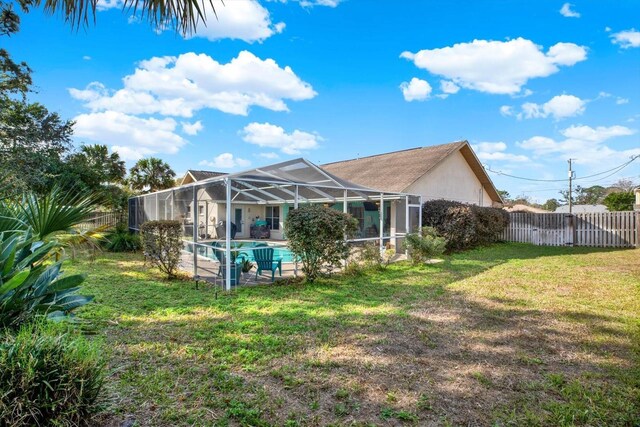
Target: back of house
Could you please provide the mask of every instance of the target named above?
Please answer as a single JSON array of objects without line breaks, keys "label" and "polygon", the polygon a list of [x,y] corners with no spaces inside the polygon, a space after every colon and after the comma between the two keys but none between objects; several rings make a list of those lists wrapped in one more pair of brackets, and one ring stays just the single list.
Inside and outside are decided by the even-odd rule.
[{"label": "back of house", "polygon": [[421,147],[325,164],[320,166],[332,174],[355,183],[371,188],[422,195],[423,201],[438,199],[443,199],[484,206],[502,206],[502,201],[493,183],[467,141],[461,141],[441,145]]}]

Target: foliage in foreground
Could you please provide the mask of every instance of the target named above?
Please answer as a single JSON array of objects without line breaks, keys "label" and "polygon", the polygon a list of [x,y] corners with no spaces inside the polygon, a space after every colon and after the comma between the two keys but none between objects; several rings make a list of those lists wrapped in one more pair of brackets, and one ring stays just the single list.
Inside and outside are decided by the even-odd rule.
[{"label": "foliage in foreground", "polygon": [[106,363],[99,344],[88,340],[78,334],[65,330],[59,325],[53,325],[49,321],[23,326],[15,335],[7,332],[0,338],[0,425],[19,427],[39,425],[76,426],[87,420],[88,416],[95,411],[106,373]]},{"label": "foliage in foreground", "polygon": [[443,254],[446,248],[447,241],[443,237],[439,236],[434,227],[423,227],[420,233],[411,233],[406,235],[406,244],[410,259],[415,264],[419,264],[423,263],[429,259]]},{"label": "foliage in foreground", "polygon": [[15,328],[39,316],[44,316],[57,319],[67,317],[76,309],[90,302],[92,298],[76,294],[84,280],[84,275],[73,275],[62,277],[61,270],[61,263],[47,264],[47,260],[57,245],[56,242],[44,243],[29,236],[29,234],[0,232],[0,328]]},{"label": "foliage in foreground", "polygon": [[42,196],[32,192],[27,192],[15,200],[5,200],[0,203],[0,221],[11,221],[13,229],[25,231],[31,231],[39,240],[48,240],[63,232],[68,232],[76,225],[86,219],[95,207],[96,199],[92,194],[79,194],[66,191],[60,187],[55,187]]},{"label": "foliage in foreground", "polygon": [[149,221],[142,224],[141,229],[141,236],[144,255],[148,259],[155,265],[170,279],[176,277],[180,260],[183,245],[182,238],[182,228],[179,221],[171,220],[163,220],[159,221]]},{"label": "foliage in foreground", "polygon": [[507,212],[502,209],[476,206],[448,200],[432,200],[424,203],[422,210],[422,224],[436,229],[437,233],[445,238],[447,242],[446,250],[451,251],[458,251],[470,249],[478,246],[491,244],[498,241],[501,233],[509,225],[509,217]]},{"label": "foliage in foreground", "polygon": [[358,225],[356,220],[351,215],[340,212],[333,209],[317,205],[309,205],[290,211],[285,224],[284,230],[288,240],[289,247],[294,254],[301,259],[303,271],[307,280],[312,281],[316,279],[324,267],[330,271],[336,267],[349,256],[349,247],[344,240],[345,236],[352,237],[356,233]]}]

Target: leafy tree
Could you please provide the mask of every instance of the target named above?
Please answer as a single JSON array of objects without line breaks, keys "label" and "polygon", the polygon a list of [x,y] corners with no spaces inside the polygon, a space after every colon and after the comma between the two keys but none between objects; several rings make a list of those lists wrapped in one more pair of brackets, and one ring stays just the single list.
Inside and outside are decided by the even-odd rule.
[{"label": "leafy tree", "polygon": [[[55,172],[59,167],[63,157],[71,148],[72,122],[62,120],[57,113],[50,112],[41,104],[27,102],[27,94],[32,90],[31,70],[26,63],[16,63],[5,49],[0,49],[0,166],[4,176],[10,177],[9,183],[13,190],[18,192],[26,190],[44,191],[50,188]],[[0,35],[11,35],[19,30],[19,17],[14,11],[11,4],[0,0]],[[25,11],[29,5],[29,0],[19,0],[18,4]]]},{"label": "leafy tree", "polygon": [[168,164],[157,158],[149,157],[138,161],[130,170],[129,183],[132,189],[143,192],[153,192],[173,187],[175,175],[175,173]]},{"label": "leafy tree", "polygon": [[288,240],[289,247],[294,254],[302,260],[302,268],[307,280],[311,282],[317,278],[323,268],[333,269],[349,256],[349,245],[344,241],[345,236],[352,237],[358,229],[358,221],[350,215],[340,212],[330,208],[317,205],[310,205],[301,207],[290,212],[285,222],[284,230]]},{"label": "leafy tree", "polygon": [[504,202],[509,202],[511,197],[509,192],[505,190],[498,190],[497,192]]},{"label": "leafy tree", "polygon": [[70,161],[73,161],[84,164],[85,168],[92,171],[100,184],[104,184],[123,183],[126,173],[125,161],[121,160],[119,155],[116,151],[110,154],[106,145],[83,145],[79,152],[70,156]]},{"label": "leafy tree", "polygon": [[609,211],[630,211],[634,209],[635,196],[632,191],[628,191],[624,192],[615,192],[611,193],[605,197],[603,202]]},{"label": "leafy tree", "polygon": [[[572,204],[601,204],[608,190],[600,185],[596,185],[589,187],[584,187],[577,185],[573,191]],[[561,203],[564,204],[568,204],[569,200],[568,189],[560,192],[562,196]]]},{"label": "leafy tree", "polygon": [[555,198],[551,198],[546,201],[542,206],[543,209],[553,212],[560,206],[560,202],[556,199]]},{"label": "leafy tree", "polygon": [[57,113],[51,113],[41,104],[12,99],[7,96],[0,96],[0,166],[5,174],[10,177],[9,183],[18,191],[29,189],[38,192],[42,192],[51,187],[56,173],[60,168],[64,155],[71,150],[72,122],[61,119]]}]

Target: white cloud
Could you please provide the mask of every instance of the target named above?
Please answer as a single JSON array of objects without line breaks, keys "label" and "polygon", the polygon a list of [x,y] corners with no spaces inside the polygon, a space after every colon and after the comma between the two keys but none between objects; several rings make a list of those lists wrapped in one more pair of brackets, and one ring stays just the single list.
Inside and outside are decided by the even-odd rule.
[{"label": "white cloud", "polygon": [[432,91],[432,88],[428,82],[414,77],[410,82],[405,82],[401,83],[400,88],[403,94],[405,100],[409,102],[414,101],[422,101],[428,99]]},{"label": "white cloud", "polygon": [[81,58],[84,60],[89,61],[93,58],[90,56],[86,55]]},{"label": "white cloud", "polygon": [[98,82],[91,83],[83,90],[73,88],[68,90],[72,97],[85,102],[85,106],[93,111],[118,111],[129,114],[159,114],[173,116],[191,117],[195,111],[205,108],[216,109],[230,114],[247,115],[251,106],[258,106],[275,111],[288,111],[285,100],[299,101],[314,98],[316,94],[311,85],[303,81],[287,66],[281,67],[272,59],[263,60],[247,51],[243,51],[228,63],[222,64],[206,54],[184,53],[177,57],[155,57],[140,62],[134,73],[123,78],[124,87],[116,91],[110,90]]},{"label": "white cloud", "polygon": [[444,80],[440,82],[441,87],[441,91],[446,94],[456,94],[460,89],[460,87],[453,82]]},{"label": "white cloud", "polygon": [[506,116],[504,117],[511,116],[514,114],[512,106],[504,105],[500,107],[500,111],[501,115]]},{"label": "white cloud", "polygon": [[600,143],[615,137],[633,135],[635,131],[626,127],[617,125],[609,127],[599,126],[595,128],[583,125],[579,126],[574,125],[561,131],[562,135],[568,138],[577,139],[596,143]]},{"label": "white cloud", "polygon": [[485,161],[523,162],[529,162],[530,160],[527,156],[514,154],[506,152],[508,146],[503,142],[482,142],[471,146],[476,153],[479,159]]},{"label": "white cloud", "polygon": [[188,142],[176,133],[177,122],[173,119],[167,118],[161,120],[153,118],[145,119],[113,111],[106,111],[97,113],[82,114],[75,117],[74,135],[81,138],[87,138],[94,142],[108,145],[120,154],[124,160],[135,160],[145,156],[158,153],[173,154]]},{"label": "white cloud", "polygon": [[218,169],[231,169],[237,167],[247,167],[252,163],[248,160],[244,159],[235,157],[232,153],[223,153],[217,156],[211,161],[204,160],[198,163],[202,166],[206,166]]},{"label": "white cloud", "polygon": [[324,6],[330,7],[334,8],[337,7],[342,0],[300,0],[299,2],[301,6],[305,7]]},{"label": "white cloud", "polygon": [[259,153],[258,156],[267,159],[275,159],[279,158],[279,155],[277,153],[273,152],[262,152],[264,153]]},{"label": "white cloud", "polygon": [[198,134],[204,127],[201,122],[202,121],[197,121],[193,123],[185,122],[181,122],[182,130],[185,134],[194,136]]},{"label": "white cloud", "polygon": [[606,32],[610,32],[612,31],[611,27],[607,26],[606,26],[604,31]]},{"label": "white cloud", "polygon": [[589,126],[582,125],[578,126],[570,126],[560,132],[566,139],[557,141],[552,138],[541,136],[535,136],[517,144],[522,148],[531,151],[538,156],[551,156],[555,158],[559,156],[575,158],[577,163],[590,164],[597,164],[621,162],[633,155],[640,154],[640,147],[627,150],[617,151],[604,144],[608,140],[618,137],[633,135],[636,131],[623,126],[613,126],[607,127],[601,126],[594,128]]},{"label": "white cloud", "polygon": [[620,45],[623,49],[640,47],[640,32],[632,28],[632,29],[619,32],[611,35],[612,43]]},{"label": "white cloud", "polygon": [[629,103],[629,99],[627,98],[618,97],[616,100],[616,104],[619,105],[621,105]]},{"label": "white cloud", "polygon": [[526,118],[545,118],[551,116],[557,120],[582,114],[585,110],[586,101],[572,95],[557,95],[544,104],[526,103],[522,105],[522,115],[518,115],[519,119],[523,116]]},{"label": "white cloud", "polygon": [[240,132],[244,141],[260,146],[279,149],[284,153],[290,155],[300,154],[304,150],[308,150],[317,148],[319,142],[323,140],[319,135],[298,130],[288,133],[281,127],[268,123],[258,123],[254,122],[249,124]]},{"label": "white cloud", "polygon": [[223,39],[239,39],[249,43],[261,42],[275,34],[282,32],[285,27],[284,23],[273,24],[268,11],[257,0],[231,0],[215,6],[215,15],[210,2],[204,2],[204,12],[208,18],[207,23],[199,22],[193,35],[189,37],[200,37],[213,41]]},{"label": "white cloud", "polygon": [[413,61],[416,66],[437,75],[443,76],[460,87],[495,94],[518,94],[529,79],[549,76],[559,71],[559,66],[571,66],[586,59],[587,53],[585,48],[572,43],[558,43],[550,47],[545,54],[540,47],[528,39],[518,38],[507,41],[498,41],[476,40],[470,43],[461,43],[448,47],[420,51],[416,53],[402,52],[401,57]]},{"label": "white cloud", "polygon": [[99,11],[103,11],[116,8],[121,8],[125,5],[124,4],[123,0],[98,0],[96,5],[96,9]]},{"label": "white cloud", "polygon": [[568,3],[564,3],[561,9],[560,10],[560,14],[566,17],[577,18],[581,17],[580,13],[576,12],[577,11],[572,10],[572,4]]}]

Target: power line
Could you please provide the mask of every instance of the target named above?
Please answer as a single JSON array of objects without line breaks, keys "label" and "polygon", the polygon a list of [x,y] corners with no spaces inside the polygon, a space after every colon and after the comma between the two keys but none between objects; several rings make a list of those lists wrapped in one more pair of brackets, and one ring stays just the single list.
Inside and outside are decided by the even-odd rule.
[{"label": "power line", "polygon": [[[489,167],[485,166],[485,169],[490,172],[500,175],[512,178],[517,179],[536,182],[568,182],[570,179],[552,179],[548,180],[544,179],[536,179],[525,177],[521,177],[490,169]],[[637,159],[640,158],[640,154],[636,156],[634,156],[628,161],[611,169],[607,170],[594,174],[582,177],[574,178],[572,180],[586,179],[612,172],[610,176],[618,172],[623,169]],[[607,177],[601,178],[603,179]]]}]

